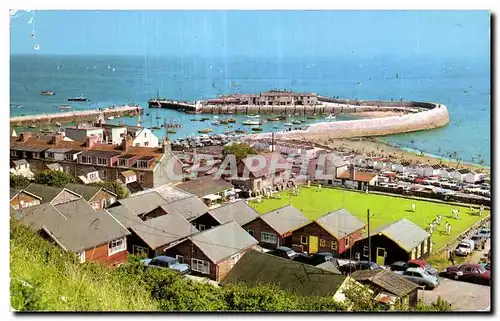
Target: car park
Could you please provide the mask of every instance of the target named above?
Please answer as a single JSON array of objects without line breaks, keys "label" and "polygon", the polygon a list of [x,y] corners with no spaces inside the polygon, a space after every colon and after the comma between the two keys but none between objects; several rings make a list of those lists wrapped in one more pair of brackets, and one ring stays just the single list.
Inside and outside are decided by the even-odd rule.
[{"label": "car park", "polygon": [[409,268],[420,268],[424,270],[431,275],[438,277],[438,271],[432,267],[429,263],[423,260],[411,260],[407,262],[404,262],[400,261],[392,263],[389,267],[392,271],[399,272],[403,272],[407,270]]},{"label": "car park", "polygon": [[486,285],[491,285],[490,271],[488,270],[480,264],[464,264],[456,266],[450,266],[445,269],[441,274],[442,276],[456,280],[465,281],[473,283],[481,284]]},{"label": "car park", "polygon": [[435,288],[439,285],[439,281],[437,277],[432,275],[428,273],[423,269],[418,267],[412,267],[403,272],[396,272],[403,277],[411,281],[420,286],[424,286],[424,289],[429,289],[431,290]]}]

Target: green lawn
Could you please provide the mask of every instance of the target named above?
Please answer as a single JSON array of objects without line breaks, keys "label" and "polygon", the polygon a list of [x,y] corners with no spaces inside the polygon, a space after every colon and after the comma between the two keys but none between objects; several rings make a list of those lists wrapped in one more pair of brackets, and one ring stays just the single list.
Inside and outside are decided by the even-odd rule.
[{"label": "green lawn", "polygon": [[[304,215],[313,220],[337,209],[344,207],[365,222],[367,221],[367,210],[370,209],[370,221],[372,229],[401,219],[405,217],[423,228],[427,230],[429,223],[439,214],[443,216],[441,224],[433,234],[434,249],[438,249],[450,241],[460,233],[479,220],[480,216],[469,216],[469,206],[450,205],[443,203],[438,203],[384,195],[370,194],[327,188],[323,188],[319,191],[314,187],[302,187],[298,196],[289,196],[288,192],[281,192],[282,199],[264,199],[260,204],[251,203],[252,207],[262,214],[288,204],[290,200],[294,207],[302,211]],[[450,235],[444,234],[444,227],[447,220],[453,227]],[[460,209],[458,221],[452,218],[452,208]],[[411,203],[416,203],[416,213],[411,212]],[[485,210],[482,217],[489,215],[489,211]]]}]

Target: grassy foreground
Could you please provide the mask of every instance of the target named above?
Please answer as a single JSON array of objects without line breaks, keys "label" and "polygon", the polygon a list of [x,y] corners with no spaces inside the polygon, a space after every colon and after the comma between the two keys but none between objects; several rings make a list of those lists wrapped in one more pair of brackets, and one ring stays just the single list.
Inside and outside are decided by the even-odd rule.
[{"label": "grassy foreground", "polygon": [[[312,220],[317,219],[330,212],[344,207],[363,221],[367,223],[367,210],[370,209],[370,223],[372,229],[406,218],[426,230],[430,222],[435,219],[436,215],[443,215],[443,220],[433,235],[434,249],[438,249],[446,244],[476,222],[490,214],[489,210],[485,210],[482,217],[469,215],[469,207],[419,200],[376,194],[368,194],[329,188],[323,188],[319,192],[316,186],[308,188],[301,186],[299,196],[291,196],[286,192],[281,192],[282,199],[265,199],[260,203],[251,203],[252,207],[262,214],[286,205],[291,201],[291,205],[302,211],[305,216]],[[451,235],[444,234],[446,220],[452,225]],[[452,208],[457,208],[460,212],[458,220],[452,218]],[[412,203],[416,203],[416,210],[414,214],[411,210]]]},{"label": "grassy foreground", "polygon": [[66,252],[44,240],[19,223],[11,222],[10,249],[11,305],[14,310],[29,311],[148,311],[158,309],[156,302],[152,300],[144,288],[120,278],[108,268],[99,264],[79,264],[76,260],[74,255]]}]

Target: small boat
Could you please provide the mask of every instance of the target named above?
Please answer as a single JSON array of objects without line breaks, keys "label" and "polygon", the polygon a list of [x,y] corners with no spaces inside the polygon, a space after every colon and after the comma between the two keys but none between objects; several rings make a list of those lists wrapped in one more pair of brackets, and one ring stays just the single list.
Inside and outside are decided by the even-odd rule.
[{"label": "small boat", "polygon": [[110,116],[106,118],[109,120],[111,120],[115,118],[114,116]]},{"label": "small boat", "polygon": [[56,122],[55,125],[59,127],[62,127],[62,124],[58,122]]},{"label": "small boat", "polygon": [[239,129],[235,130],[235,133],[238,134],[244,134],[248,133],[248,131],[243,129]]},{"label": "small boat", "polygon": [[260,118],[260,115],[248,115],[245,117],[250,118]]},{"label": "small boat", "polygon": [[70,105],[61,105],[57,107],[60,109],[70,109],[73,107]]},{"label": "small boat", "polygon": [[41,132],[44,133],[51,133],[54,131],[49,127],[45,127],[41,129]]},{"label": "small boat", "polygon": [[299,120],[293,120],[291,123],[295,125],[299,125],[303,123]]},{"label": "small boat", "polygon": [[158,126],[154,126],[150,128],[154,129],[152,130],[158,130],[162,128]]},{"label": "small boat", "polygon": [[260,125],[260,122],[258,121],[246,120],[241,123],[244,125]]},{"label": "small boat", "polygon": [[204,121],[209,120],[211,119],[207,117],[203,117],[202,119],[201,117],[201,121]]},{"label": "small boat", "polygon": [[337,117],[333,114],[331,114],[327,116],[326,115],[325,120],[333,120]]},{"label": "small boat", "polygon": [[277,125],[276,125],[272,127],[274,128],[272,129],[278,129],[281,127]]},{"label": "small boat", "polygon": [[38,127],[34,124],[29,124],[28,127],[31,128],[35,128]]},{"label": "small boat", "polygon": [[271,117],[266,119],[268,120],[266,121],[278,121],[282,120],[278,117]]},{"label": "small boat", "polygon": [[224,119],[222,119],[218,122],[221,124],[228,124],[229,123],[228,120]]},{"label": "small boat", "polygon": [[251,130],[254,131],[261,131],[264,130],[260,127],[252,127]]},{"label": "small boat", "polygon": [[83,102],[86,102],[87,100],[87,98],[86,98],[81,95],[82,96],[76,97],[72,97],[67,99],[67,101]]},{"label": "small boat", "polygon": [[194,118],[190,120],[196,122],[198,121],[201,121],[201,119],[198,119]]},{"label": "small boat", "polygon": [[294,125],[291,123],[284,123],[284,126],[290,127]]},{"label": "small boat", "polygon": [[155,119],[161,119],[163,117],[160,116],[156,116]]},{"label": "small boat", "polygon": [[45,91],[41,91],[41,95],[46,96],[51,96],[55,95],[55,92],[44,90]]},{"label": "small boat", "polygon": [[236,121],[237,120],[233,118],[229,118],[228,120],[227,118],[228,123],[235,123]]},{"label": "small boat", "polygon": [[232,125],[227,125],[226,128],[232,128],[234,126]]},{"label": "small boat", "polygon": [[207,129],[202,129],[197,132],[201,133],[208,133],[212,132],[212,129],[210,128],[205,128]]},{"label": "small boat", "polygon": [[171,133],[175,134],[176,133],[176,129],[174,128],[168,128],[167,131],[167,133]]},{"label": "small boat", "polygon": [[220,121],[216,120],[215,120],[210,123],[213,125],[220,125],[221,124]]},{"label": "small boat", "polygon": [[147,113],[144,115],[148,116],[151,114]]}]

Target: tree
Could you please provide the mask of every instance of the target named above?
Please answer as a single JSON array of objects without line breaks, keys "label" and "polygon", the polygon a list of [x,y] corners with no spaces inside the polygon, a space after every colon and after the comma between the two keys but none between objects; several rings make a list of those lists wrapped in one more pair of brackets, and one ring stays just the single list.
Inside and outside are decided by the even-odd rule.
[{"label": "tree", "polygon": [[253,155],[257,154],[256,150],[249,145],[244,143],[234,143],[232,144],[224,147],[224,151],[223,152],[224,156],[231,155],[231,154],[235,156],[236,160],[239,161],[245,158],[249,155]]},{"label": "tree", "polygon": [[11,188],[20,189],[26,188],[31,182],[30,180],[25,177],[21,175],[18,175],[10,174],[10,186]]},{"label": "tree", "polygon": [[46,171],[37,172],[34,179],[36,183],[41,184],[57,187],[63,187],[69,183],[74,183],[75,179],[73,175],[67,172],[55,170],[44,170]]},{"label": "tree", "polygon": [[126,198],[128,195],[128,190],[120,183],[116,181],[101,181],[103,182],[98,182],[90,184],[90,185],[97,186],[101,187],[117,195],[117,198],[120,199]]},{"label": "tree", "polygon": [[439,296],[438,296],[437,300],[429,305],[425,305],[421,303],[418,305],[416,311],[426,311],[441,312],[452,311],[452,305],[448,302],[444,300]]}]

